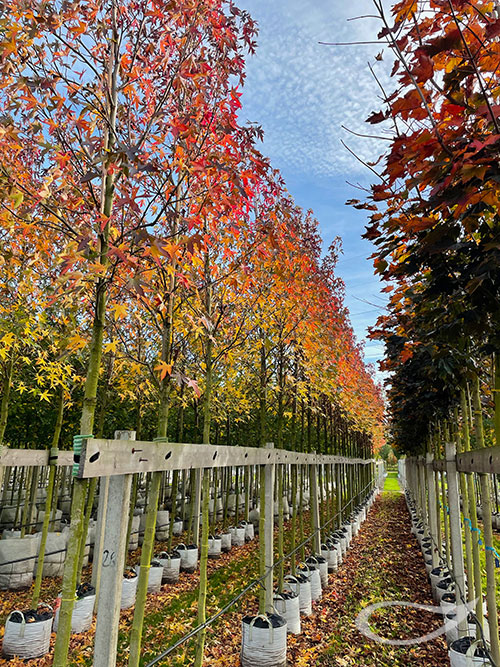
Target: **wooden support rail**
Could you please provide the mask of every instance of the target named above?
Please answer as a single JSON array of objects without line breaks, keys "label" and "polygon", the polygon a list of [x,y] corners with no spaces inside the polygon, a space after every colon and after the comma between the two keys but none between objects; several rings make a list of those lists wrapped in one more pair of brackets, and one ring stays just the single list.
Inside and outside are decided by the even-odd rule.
[{"label": "wooden support rail", "polygon": [[[500,446],[496,446],[460,453],[455,458],[458,472],[469,473],[500,474]],[[437,472],[446,472],[446,461],[433,459],[426,464]],[[421,463],[424,460],[419,457],[408,457],[409,462]]]},{"label": "wooden support rail", "polygon": [[307,454],[285,450],[269,450],[251,447],[219,446],[204,444],[190,444],[94,439],[83,440],[77,477],[84,478],[119,475],[145,472],[254,465],[277,464],[365,464],[373,463],[373,459],[350,458],[338,456],[318,455],[313,453]]},{"label": "wooden support rail", "polygon": [[[45,450],[25,449],[16,449],[4,447],[0,455],[0,467],[7,466],[13,467],[18,466],[32,467],[45,466],[49,464],[50,449]],[[58,467],[73,466],[73,451],[59,451],[56,464]]]},{"label": "wooden support rail", "polygon": [[500,446],[495,446],[467,452],[457,455],[457,470],[460,472],[469,473],[473,472],[491,474],[500,474]]}]

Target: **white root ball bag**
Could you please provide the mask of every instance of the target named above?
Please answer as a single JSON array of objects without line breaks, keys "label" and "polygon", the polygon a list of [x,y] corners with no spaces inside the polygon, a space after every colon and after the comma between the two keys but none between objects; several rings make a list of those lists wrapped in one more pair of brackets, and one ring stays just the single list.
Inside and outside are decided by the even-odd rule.
[{"label": "white root ball bag", "polygon": [[179,552],[174,550],[171,555],[166,552],[159,553],[155,558],[161,564],[163,568],[162,583],[177,583],[179,579],[181,560],[181,556]]},{"label": "white root ball bag", "polygon": [[[49,532],[47,537],[43,567],[43,577],[57,577],[63,575],[68,535],[68,531],[59,533]],[[38,550],[40,547],[40,541],[38,541]],[[36,572],[36,563],[35,570]]]},{"label": "white root ball bag", "polygon": [[230,527],[229,529],[231,533],[232,546],[243,546],[245,543],[245,528],[235,527]]},{"label": "white root ball bag", "polygon": [[18,657],[22,659],[43,657],[49,651],[53,617],[52,609],[47,607],[47,611],[34,612],[33,610],[23,612],[17,610],[10,613],[5,624],[5,632],[2,645],[2,655],[7,658]]},{"label": "white root ball bag", "polygon": [[311,585],[308,578],[301,574],[297,574],[296,576],[292,575],[286,575],[284,579],[283,590],[286,591],[291,591],[299,595],[299,607],[300,613],[307,616],[312,614]]},{"label": "white root ball bag", "polygon": [[[149,570],[147,592],[150,593],[159,593],[161,588],[162,583],[163,571],[163,567],[159,561],[155,559],[151,563]],[[140,571],[140,566],[137,564],[135,569],[138,575]]]},{"label": "white root ball bag", "polygon": [[168,510],[159,510],[157,513],[156,524],[155,539],[162,541],[167,540],[169,535],[169,520],[170,515]]},{"label": "white root ball bag", "polygon": [[269,615],[247,616],[242,619],[242,642],[241,661],[242,667],[286,667],[286,643],[287,627],[285,618],[274,614]]},{"label": "white root ball bag", "polygon": [[183,522],[181,519],[177,519],[173,524],[173,535],[178,536],[182,534],[183,530]]},{"label": "white root ball bag", "polygon": [[484,649],[481,648],[482,644],[480,640],[476,641],[474,637],[464,637],[453,642],[450,646],[448,653],[451,667],[470,667],[487,666],[491,667],[491,663],[488,659]]},{"label": "white root ball bag", "polygon": [[138,579],[137,573],[134,571],[128,572],[128,577],[123,579],[122,584],[121,600],[120,605],[120,609],[123,610],[131,608],[135,603],[137,589]]},{"label": "white root ball bag", "polygon": [[131,526],[131,530],[128,547],[128,551],[133,551],[137,549],[139,545],[139,537],[140,519],[140,515],[134,515],[132,519]]},{"label": "white root ball bag", "polygon": [[230,532],[226,532],[221,535],[221,551],[225,553],[229,552],[231,550],[232,542],[231,534]]},{"label": "white root ball bag", "polygon": [[222,547],[222,539],[220,535],[213,536],[209,536],[208,541],[208,556],[211,558],[217,558],[221,555]]},{"label": "white root ball bag", "polygon": [[291,591],[282,591],[284,592],[274,594],[274,606],[278,614],[284,618],[285,618],[287,625],[287,632],[293,634],[300,634],[301,630],[300,616],[299,599],[298,594]]},{"label": "white root ball bag", "polygon": [[181,570],[189,573],[193,573],[196,569],[198,562],[198,548],[195,544],[190,545],[180,544],[175,549],[180,553],[181,561],[180,566]]},{"label": "white root ball bag", "polygon": [[[96,597],[94,588],[88,584],[82,584],[77,589],[77,598],[74,604],[71,622],[71,632],[76,634],[85,632],[89,630],[92,624],[93,612]],[[57,632],[58,626],[60,601],[54,617],[54,632]],[[57,599],[60,600],[60,594]]]},{"label": "white root ball bag", "polygon": [[39,540],[38,536],[21,537],[0,540],[0,590],[17,590],[29,587],[32,582],[36,555],[39,548]]}]

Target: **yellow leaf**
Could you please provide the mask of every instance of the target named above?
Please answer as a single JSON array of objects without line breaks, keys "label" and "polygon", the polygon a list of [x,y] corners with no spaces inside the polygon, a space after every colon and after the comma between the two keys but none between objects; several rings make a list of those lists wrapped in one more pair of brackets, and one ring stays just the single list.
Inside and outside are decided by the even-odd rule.
[{"label": "yellow leaf", "polygon": [[114,354],[116,353],[117,347],[117,342],[116,340],[109,343],[105,344],[104,348],[104,352],[107,353],[107,352],[111,352]]},{"label": "yellow leaf", "polygon": [[155,367],[155,369],[153,370],[159,371],[161,380],[163,380],[167,374],[171,375],[172,369],[172,364],[167,364],[166,362],[162,361]]},{"label": "yellow leaf", "polygon": [[126,316],[127,312],[127,306],[124,304],[113,304],[112,308],[114,312],[114,317],[115,321],[122,318]]}]

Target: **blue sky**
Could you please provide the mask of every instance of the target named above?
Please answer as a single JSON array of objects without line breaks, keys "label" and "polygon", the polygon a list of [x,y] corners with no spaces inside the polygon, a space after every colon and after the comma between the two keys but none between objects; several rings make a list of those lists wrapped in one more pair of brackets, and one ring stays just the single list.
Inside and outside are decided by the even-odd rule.
[{"label": "blue sky", "polygon": [[[325,246],[336,236],[342,237],[344,251],[338,265],[338,273],[346,283],[346,301],[358,340],[365,340],[367,329],[384,310],[385,295],[380,292],[382,286],[374,274],[371,260],[366,259],[372,252],[372,245],[361,238],[366,222],[366,213],[344,205],[347,199],[360,197],[361,193],[345,182],[349,181],[367,186],[371,181],[370,174],[341,144],[341,138],[364,160],[376,160],[383,147],[379,142],[350,135],[340,126],[345,125],[354,131],[370,133],[364,121],[371,111],[380,109],[379,91],[367,65],[381,49],[378,45],[354,46],[324,46],[317,42],[370,41],[376,39],[379,23],[371,19],[348,21],[352,17],[374,13],[371,0],[355,0],[349,3],[339,0],[240,0],[239,6],[248,10],[260,26],[257,54],[247,59],[247,80],[244,88],[242,119],[258,122],[265,132],[263,152],[270,157],[274,167],[279,168],[295,201],[305,209],[311,208],[319,221]],[[366,341],[365,360],[375,364],[383,355],[383,348],[378,342]],[[384,61],[375,63],[377,74],[386,84],[389,56],[385,50]]]}]

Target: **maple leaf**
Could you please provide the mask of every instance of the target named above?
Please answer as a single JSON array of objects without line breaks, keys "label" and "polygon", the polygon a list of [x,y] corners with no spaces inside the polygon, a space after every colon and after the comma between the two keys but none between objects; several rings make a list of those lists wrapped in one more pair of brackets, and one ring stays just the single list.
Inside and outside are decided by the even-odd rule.
[{"label": "maple leaf", "polygon": [[160,379],[163,380],[167,375],[168,373],[169,377],[172,373],[172,364],[168,364],[164,361],[160,361],[155,367],[154,370],[158,371],[160,374]]},{"label": "maple leaf", "polygon": [[114,312],[114,318],[116,322],[118,319],[122,319],[127,315],[128,309],[128,308],[126,304],[114,304],[112,305],[112,309]]},{"label": "maple leaf", "polygon": [[196,381],[192,379],[189,379],[187,383],[188,388],[192,388],[197,398],[199,398],[202,394],[202,393]]},{"label": "maple leaf", "polygon": [[117,349],[118,341],[114,340],[114,341],[109,342],[104,345],[104,352],[106,353],[110,352],[114,354],[114,352],[115,354]]}]

